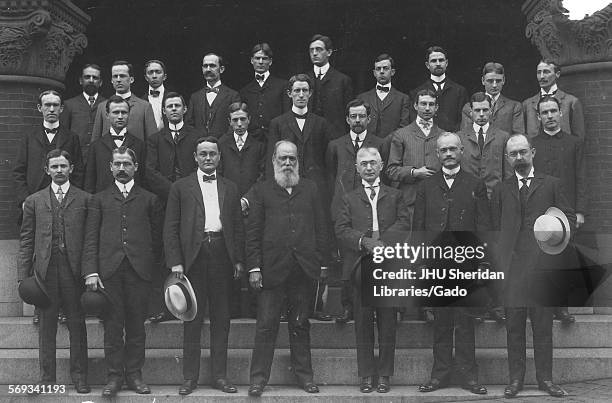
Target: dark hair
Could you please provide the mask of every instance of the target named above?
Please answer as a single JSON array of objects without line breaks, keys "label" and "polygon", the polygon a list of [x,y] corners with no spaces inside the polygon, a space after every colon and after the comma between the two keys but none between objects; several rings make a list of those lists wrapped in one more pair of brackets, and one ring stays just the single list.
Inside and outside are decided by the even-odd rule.
[{"label": "dark hair", "polygon": [[533,148],[531,139],[526,134],[520,133],[517,133],[510,135],[506,142],[504,149],[507,150],[507,145],[510,140],[517,137],[523,137],[527,140],[529,147],[529,148]]},{"label": "dark hair", "polygon": [[504,75],[505,74],[503,65],[499,63],[495,62],[487,62],[484,66],[482,70],[482,74],[483,78],[487,73],[493,73],[500,74]]},{"label": "dark hair", "polygon": [[385,60],[389,60],[391,65],[391,69],[395,67],[395,63],[393,58],[388,54],[387,53],[383,53],[376,57],[376,58],[373,63],[377,63]]},{"label": "dark hair", "polygon": [[471,109],[473,107],[473,103],[476,102],[482,102],[486,101],[489,103],[489,107],[491,107],[491,99],[483,92],[476,92],[470,97],[470,101],[469,101]]},{"label": "dark hair", "polygon": [[82,75],[84,70],[88,68],[96,69],[100,74],[101,76],[102,72],[102,71],[99,65],[97,64],[90,63],[84,65],[81,71],[81,75]]},{"label": "dark hair", "polygon": [[115,61],[114,61],[111,67],[111,71],[112,71],[112,67],[116,66],[120,66],[124,65],[128,67],[128,73],[130,77],[133,77],[133,68],[132,64],[127,61],[123,60],[117,60]]},{"label": "dark hair", "polygon": [[113,149],[111,157],[111,163],[114,159],[115,154],[128,154],[132,160],[133,164],[137,164],[138,163],[137,159],[136,154],[131,148],[122,145],[120,147]]},{"label": "dark hair", "polygon": [[318,40],[323,42],[326,50],[333,50],[333,44],[330,38],[327,36],[319,34],[315,34],[310,40],[308,44],[309,45]]},{"label": "dark hair", "polygon": [[547,95],[545,96],[540,98],[537,104],[537,112],[539,115],[540,111],[540,105],[545,102],[555,102],[560,110],[561,110],[561,105],[559,100],[555,97],[551,95]]},{"label": "dark hair", "polygon": [[313,82],[310,76],[306,74],[301,73],[293,76],[289,79],[288,84],[288,91],[291,92],[294,83],[298,81],[305,82],[307,82],[309,86],[309,90],[313,91]]},{"label": "dark hair", "polygon": [[561,72],[561,68],[557,63],[550,59],[546,58],[542,58],[540,61],[540,63],[544,63],[549,65],[553,65],[555,74],[556,73],[560,73]]},{"label": "dark hair", "polygon": [[251,56],[254,56],[254,54],[260,51],[261,51],[267,56],[272,59],[273,57],[273,52],[269,44],[264,42],[265,43],[259,43],[253,46],[252,50],[251,51]]},{"label": "dark hair", "polygon": [[146,62],[145,61],[144,68],[145,75],[150,64],[155,63],[159,64],[160,65],[162,69],[164,74],[166,74],[166,68],[165,64],[161,61],[156,59],[153,59]]},{"label": "dark hair", "polygon": [[125,99],[118,95],[112,95],[107,101],[105,107],[107,113],[110,113],[110,104],[113,103],[115,104],[124,103],[128,106],[128,110],[132,109],[131,108],[129,102]]},{"label": "dark hair", "polygon": [[201,137],[197,139],[195,144],[196,150],[198,145],[203,143],[206,142],[212,143],[214,144],[218,144],[218,140],[216,137],[212,136],[204,136],[206,137]]},{"label": "dark hair", "polygon": [[218,62],[220,67],[224,67],[225,65],[225,60],[222,56],[218,54],[213,52],[209,52],[203,56],[202,60],[207,56],[215,56],[218,58]]},{"label": "dark hair", "polygon": [[417,92],[415,97],[414,104],[417,105],[420,97],[423,96],[429,96],[433,97],[436,101],[436,105],[437,103],[437,97],[436,93],[432,90],[427,88],[423,89],[422,89]]},{"label": "dark hair", "polygon": [[230,115],[235,112],[238,111],[243,111],[247,113],[249,116],[249,112],[247,104],[242,102],[234,102],[228,106],[228,114]]},{"label": "dark hair", "polygon": [[59,97],[60,99],[60,105],[63,105],[63,99],[62,95],[58,91],[52,90],[46,90],[40,93],[38,98],[39,100],[38,105],[42,105],[42,100],[43,96],[48,95],[54,95]]},{"label": "dark hair", "polygon": [[426,55],[425,60],[428,61],[429,61],[429,57],[432,53],[436,52],[443,53],[446,59],[448,59],[448,56],[446,50],[440,46],[432,46],[426,49]]},{"label": "dark hair", "polygon": [[46,161],[45,165],[48,167],[49,162],[51,158],[65,157],[72,166],[72,158],[69,152],[61,149],[53,149],[46,154],[45,161]]},{"label": "dark hair", "polygon": [[164,96],[162,100],[162,107],[165,108],[166,100],[169,98],[174,98],[179,97],[184,107],[188,106],[186,105],[184,97],[180,94],[177,92],[171,91],[169,92],[165,92]]},{"label": "dark hair", "polygon": [[345,109],[345,114],[348,118],[350,109],[351,108],[362,106],[365,106],[367,115],[369,116],[371,112],[371,106],[366,102],[361,99],[354,99],[350,101],[349,101]]}]

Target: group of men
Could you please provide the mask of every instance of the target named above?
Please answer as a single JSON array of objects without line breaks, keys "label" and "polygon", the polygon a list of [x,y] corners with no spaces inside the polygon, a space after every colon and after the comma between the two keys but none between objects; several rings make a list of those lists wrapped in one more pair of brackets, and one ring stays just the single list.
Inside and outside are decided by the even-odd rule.
[{"label": "group of men", "polygon": [[[88,393],[86,336],[80,300],[82,291],[103,292],[111,302],[104,316],[105,355],[108,367],[104,396],[114,396],[125,384],[138,393],[151,393],[141,374],[144,361],[145,330],[150,290],[156,289],[154,323],[169,319],[162,295],[167,275],[190,279],[199,305],[195,317],[184,323],[182,396],[192,393],[199,383],[201,326],[207,304],[211,325],[212,386],[229,394],[238,391],[226,375],[229,324],[241,289],[241,278],[248,279],[257,320],[249,390],[250,396],[260,396],[269,380],[280,317],[286,312],[291,348],[291,366],[299,386],[309,393],[318,393],[311,364],[309,318],[332,319],[318,309],[330,267],[341,261],[343,311],[336,322],[355,320],[360,391],[388,393],[394,368],[396,309],[361,306],[361,262],[392,234],[420,231],[499,231],[507,255],[492,263],[509,276],[503,291],[490,290],[491,318],[507,323],[510,382],[504,393],[511,398],[522,388],[525,370],[525,318],[530,315],[534,329],[537,376],[540,388],[557,397],[564,393],[552,380],[552,309],[527,305],[515,295],[525,286],[539,254],[532,232],[535,220],[553,206],[560,208],[577,227],[583,224],[586,206],[582,141],[585,135],[580,101],[556,88],[561,69],[549,60],[538,63],[537,73],[542,92],[521,103],[503,97],[504,70],[500,63],[486,63],[481,74],[484,90],[469,97],[465,88],[447,78],[448,52],[437,46],[427,49],[425,63],[431,78],[408,95],[394,87],[395,61],[386,53],[374,59],[375,88],[353,98],[351,79],[329,65],[334,46],[328,36],[314,35],[308,45],[313,68],[286,81],[269,74],[274,55],[268,43],[256,44],[251,51],[254,78],[238,93],[220,82],[225,68],[222,56],[210,52],[203,57],[202,72],[207,85],[193,94],[187,104],[183,96],[165,87],[166,67],[160,59],[146,62],[144,74],[150,88],[141,100],[130,92],[135,73],[127,61],[114,61],[110,72],[115,94],[105,100],[100,94],[101,68],[94,64],[84,66],[80,80],[84,93],[65,101],[53,89],[40,93],[38,108],[43,118],[42,126],[23,136],[14,168],[17,200],[23,212],[19,266],[21,279],[35,273],[44,285],[53,303],[40,311],[41,383],[55,382],[55,339],[58,310],[63,309],[71,336],[71,376],[78,393]],[[460,308],[425,309],[424,316],[434,324],[434,364],[431,380],[418,389],[426,393],[449,385],[453,362],[453,330],[457,339],[455,359],[464,387],[476,395],[488,392],[478,381],[472,313]],[[377,361],[374,356],[374,322],[378,328],[380,355]],[[569,323],[573,318],[563,309],[558,316]]]}]

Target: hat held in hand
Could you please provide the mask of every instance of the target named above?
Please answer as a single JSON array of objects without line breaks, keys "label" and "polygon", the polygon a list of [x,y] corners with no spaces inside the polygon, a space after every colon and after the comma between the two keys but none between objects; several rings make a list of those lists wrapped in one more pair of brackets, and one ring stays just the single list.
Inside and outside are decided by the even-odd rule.
[{"label": "hat held in hand", "polygon": [[565,214],[559,209],[555,207],[550,207],[545,214],[537,218],[534,224],[534,236],[541,250],[550,255],[556,255],[561,253],[565,249],[569,242],[570,238],[570,224]]},{"label": "hat held in hand", "polygon": [[166,305],[170,313],[180,320],[185,321],[192,321],[195,317],[197,313],[197,302],[194,290],[186,276],[179,276],[173,272],[167,279],[165,285],[164,297]]}]

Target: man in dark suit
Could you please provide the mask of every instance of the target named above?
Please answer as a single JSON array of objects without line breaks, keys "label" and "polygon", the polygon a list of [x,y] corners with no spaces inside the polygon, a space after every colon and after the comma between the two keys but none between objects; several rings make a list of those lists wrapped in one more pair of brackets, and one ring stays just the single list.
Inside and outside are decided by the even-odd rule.
[{"label": "man in dark suit", "polygon": [[512,135],[506,143],[506,156],[515,171],[515,175],[498,184],[494,189],[491,201],[493,228],[498,234],[496,259],[498,263],[498,267],[505,275],[503,294],[507,320],[506,319],[509,374],[510,384],[505,388],[504,396],[514,398],[523,387],[526,359],[526,318],[530,317],[533,334],[534,355],[538,387],[553,396],[564,396],[564,391],[552,382],[552,371],[553,355],[552,332],[553,310],[538,303],[537,298],[544,293],[543,284],[550,284],[550,279],[543,278],[543,272],[536,269],[545,263],[545,258],[536,241],[533,230],[535,220],[545,213],[549,207],[557,207],[565,213],[571,225],[575,225],[575,215],[562,191],[562,187],[559,179],[540,173],[534,172],[533,159],[536,151],[525,135]]},{"label": "man in dark suit", "polygon": [[[373,147],[378,149],[380,154],[384,155],[383,150],[384,139],[376,136],[367,130],[371,117],[371,108],[369,104],[360,99],[355,99],[347,104],[346,111],[346,119],[351,131],[346,135],[334,140],[329,143],[326,154],[326,163],[330,174],[329,183],[333,183],[333,195],[331,207],[331,220],[335,222],[342,204],[342,199],[344,195],[349,193],[355,189],[361,187],[362,179],[355,164],[357,151],[364,147]],[[343,282],[341,297],[343,309],[341,316],[336,318],[336,322],[345,323],[353,319],[353,308],[352,285],[348,279]],[[340,256],[344,256],[341,251]]]},{"label": "man in dark suit", "polygon": [[203,57],[202,66],[202,70],[206,85],[205,87],[192,94],[189,103],[185,120],[187,124],[194,127],[199,132],[201,136],[213,136],[218,138],[225,134],[228,128],[227,111],[228,106],[232,103],[241,101],[238,92],[221,83],[221,75],[225,70],[224,59],[219,55],[210,52]]},{"label": "man in dark suit", "polygon": [[370,105],[372,111],[368,128],[369,133],[384,138],[397,129],[406,126],[410,123],[410,112],[413,107],[409,96],[401,92],[392,85],[392,79],[395,74],[394,58],[387,54],[381,54],[375,59],[374,64],[373,74],[376,80],[376,87],[357,96],[357,98],[362,100]]},{"label": "man in dark suit", "polygon": [[125,379],[129,388],[139,394],[150,394],[150,388],[142,381],[142,369],[145,358],[145,341],[146,335],[144,325],[147,313],[147,303],[154,271],[160,267],[162,221],[163,213],[158,197],[135,184],[133,177],[139,165],[133,150],[123,146],[113,150],[110,165],[115,181],[108,188],[94,196],[88,211],[82,265],[82,274],[89,289],[105,288],[114,304],[104,321],[104,342],[108,384],[102,389],[102,397],[114,397],[120,389]]},{"label": "man in dark suit", "polygon": [[55,148],[46,155],[45,173],[52,179],[51,185],[29,196],[25,201],[19,255],[19,278],[21,279],[36,272],[43,282],[51,300],[51,306],[40,310],[39,354],[41,385],[51,385],[56,383],[56,340],[58,311],[61,307],[67,317],[67,323],[70,336],[70,375],[78,393],[90,393],[90,388],[87,383],[87,339],[84,316],[80,306],[80,298],[82,291],[81,272],[81,259],[87,210],[91,196],[71,184],[69,180],[73,167],[69,153]]},{"label": "man in dark suit", "polygon": [[[460,137],[453,133],[445,132],[438,137],[436,154],[443,168],[419,184],[415,205],[413,225],[413,244],[420,244],[421,240],[427,245],[431,243],[430,236],[443,231],[466,231],[483,234],[491,229],[490,216],[486,186],[482,180],[462,169],[460,165],[463,153],[463,147]],[[487,389],[478,383],[478,368],[475,356],[475,342],[474,323],[469,313],[472,309],[464,307],[442,307],[434,309],[435,320],[433,324],[433,353],[434,359],[430,381],[418,387],[420,392],[431,392],[447,386],[450,382],[453,366],[457,367],[461,380],[462,388],[476,394],[487,394]],[[455,350],[455,356],[453,360],[453,345]]]},{"label": "man in dark suit", "polygon": [[188,395],[196,388],[199,376],[201,349],[201,330],[207,301],[209,305],[212,375],[211,386],[226,393],[236,393],[237,389],[227,378],[227,351],[230,322],[229,291],[231,277],[239,278],[243,270],[244,254],[244,229],[240,209],[239,195],[236,184],[216,174],[220,158],[217,139],[210,136],[198,139],[194,156],[199,168],[196,172],[185,178],[179,180],[172,185],[167,205],[164,232],[164,245],[167,266],[177,275],[188,275],[194,290],[198,304],[197,315],[192,321],[184,323],[183,351],[183,372],[184,382],[179,388],[179,395]]},{"label": "man in dark suit", "polygon": [[345,106],[353,97],[352,81],[348,76],[333,68],[329,63],[329,59],[334,51],[331,39],[325,35],[316,34],[310,39],[309,48],[309,53],[313,66],[313,70],[307,72],[313,83],[311,90],[312,96],[309,101],[312,112],[323,117],[331,124],[332,130],[331,140],[340,137],[346,133],[346,129],[344,113]]},{"label": "man in dark suit", "polygon": [[101,68],[95,64],[88,64],[83,67],[79,82],[82,88],[83,92],[76,96],[65,101],[63,110],[60,116],[60,121],[62,125],[78,135],[80,140],[82,155],[85,163],[92,136],[93,126],[97,109],[100,103],[106,100],[99,94],[99,90],[102,84],[101,73]]},{"label": "man in dark suit", "polygon": [[145,79],[149,85],[145,94],[143,94],[143,99],[148,101],[152,108],[156,124],[158,130],[162,130],[165,124],[163,107],[162,103],[167,91],[168,91],[165,87],[165,82],[167,78],[166,67],[164,63],[160,60],[153,59],[148,61],[145,63],[144,74]]},{"label": "man in dark suit", "polygon": [[[410,98],[416,101],[415,97],[418,92],[424,89],[428,89],[435,92],[438,102],[438,107],[437,114],[434,120],[437,126],[446,131],[455,132],[459,130],[461,121],[461,113],[463,106],[468,102],[468,93],[464,87],[452,81],[446,77],[446,72],[448,65],[448,54],[442,47],[436,46],[432,46],[426,50],[425,66],[431,73],[430,78],[410,93]],[[411,111],[411,121],[416,116],[415,112]]]},{"label": "man in dark suit", "polygon": [[[541,98],[538,103],[538,117],[542,123],[542,129],[539,134],[532,139],[533,146],[538,151],[533,160],[534,166],[539,172],[558,177],[570,205],[574,209],[576,216],[576,231],[584,224],[587,205],[587,191],[586,182],[587,178],[583,139],[561,130],[561,121],[563,117],[561,110],[561,103],[556,97],[547,95]],[[574,323],[575,317],[569,314],[567,306],[555,308],[555,318],[566,324]]]},{"label": "man in dark suit", "polygon": [[271,119],[289,111],[291,107],[290,99],[287,96],[287,81],[276,77],[270,74],[270,67],[273,61],[273,52],[268,43],[259,43],[254,46],[251,51],[251,63],[254,69],[255,77],[240,90],[240,98],[248,105],[250,112],[250,120],[248,129],[251,136],[260,141],[265,143]]},{"label": "man in dark suit", "polygon": [[[117,148],[123,146],[130,148],[135,152],[137,160],[142,160],[145,155],[145,146],[143,142],[129,131],[129,122],[131,119],[131,111],[129,102],[117,95],[113,95],[104,104],[106,111],[106,120],[110,122],[109,132],[96,140],[91,145],[89,149],[88,161],[85,174],[84,189],[90,193],[97,193],[109,187],[114,180],[113,175],[109,167],[108,163],[111,159],[112,152]],[[144,169],[139,172],[135,171],[134,180],[141,186],[144,178]]]},{"label": "man in dark suit", "polygon": [[[494,62],[487,62],[483,68],[482,73],[482,83],[484,87],[486,95],[489,99],[491,104],[490,110],[490,122],[500,129],[510,134],[524,133],[525,131],[523,112],[523,108],[520,102],[510,99],[501,94],[505,81],[505,72],[502,64]],[[469,129],[474,123],[471,116],[470,105],[466,104],[463,108],[461,127],[464,130]]]},{"label": "man in dark suit", "polygon": [[[111,73],[112,83],[117,95],[128,101],[130,109],[130,118],[127,129],[129,133],[146,143],[149,136],[158,131],[153,111],[150,104],[146,101],[133,95],[131,91],[131,86],[134,82],[133,69],[132,65],[128,62],[119,60],[114,62],[111,68]],[[107,115],[106,102],[101,102],[97,109],[92,135],[91,142],[109,133],[110,125]]]},{"label": "man in dark suit", "polygon": [[313,372],[311,363],[309,315],[316,284],[326,266],[328,236],[326,219],[316,185],[312,180],[300,177],[298,147],[289,141],[280,141],[275,145],[273,154],[274,176],[254,186],[251,199],[247,233],[247,263],[250,285],[259,291],[255,343],[251,363],[249,396],[260,396],[269,380],[279,325],[283,296],[287,297],[289,309],[288,326],[291,355],[291,365],[299,386],[309,393],[319,393],[319,388],[313,381]]},{"label": "man in dark suit", "polygon": [[563,132],[576,136],[584,141],[586,133],[585,130],[584,111],[581,101],[573,95],[558,89],[557,82],[561,74],[561,67],[551,60],[543,59],[537,66],[537,79],[540,86],[540,92],[522,102],[524,113],[526,132],[531,137],[538,135],[541,127],[537,108],[539,99],[546,95],[551,95],[558,99],[561,105],[561,114],[560,126]]},{"label": "man in dark suit", "polygon": [[[400,238],[406,239],[411,226],[411,216],[400,191],[382,184],[379,176],[384,166],[378,148],[364,146],[357,153],[356,168],[362,180],[361,185],[343,196],[342,205],[335,223],[336,236],[343,246],[343,262],[342,279],[353,284],[358,375],[361,379],[360,390],[363,394],[374,391],[374,378],[378,376],[377,392],[386,394],[390,389],[390,377],[394,372],[394,364],[396,329],[396,308],[374,308],[362,306],[361,295],[361,266],[359,262],[364,256],[372,254],[375,247],[384,246],[387,232],[394,233],[393,238],[397,239],[399,234],[406,234]],[[376,314],[376,325],[378,330],[379,350],[379,360],[374,358],[374,314]]]}]

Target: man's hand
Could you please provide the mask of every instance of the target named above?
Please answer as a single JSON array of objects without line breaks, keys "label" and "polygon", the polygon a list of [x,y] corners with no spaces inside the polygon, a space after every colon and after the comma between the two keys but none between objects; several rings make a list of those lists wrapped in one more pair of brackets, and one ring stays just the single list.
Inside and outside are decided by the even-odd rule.
[{"label": "man's hand", "polygon": [[179,265],[172,266],[171,271],[176,277],[181,278],[183,277],[184,270],[183,265],[179,264]]},{"label": "man's hand", "polygon": [[417,169],[414,169],[413,173],[413,177],[417,178],[422,179],[432,176],[436,171],[430,169],[425,166],[422,167]]},{"label": "man's hand", "polygon": [[260,271],[254,271],[249,273],[249,282],[251,287],[255,290],[260,290],[263,286],[263,282],[262,275]]},{"label": "man's hand", "polygon": [[93,275],[85,279],[85,284],[87,288],[88,289],[92,291],[96,291],[98,287],[104,289],[103,283],[98,275]]},{"label": "man's hand", "polygon": [[241,209],[243,217],[247,217],[249,212],[249,204],[246,198],[244,198],[244,197],[240,199]]},{"label": "man's hand", "polygon": [[361,245],[366,251],[369,254],[373,253],[375,247],[384,247],[385,245],[382,241],[367,237],[363,237],[361,241]]},{"label": "man's hand", "polygon": [[581,213],[576,213],[576,228],[579,228],[584,224],[585,220],[584,215]]},{"label": "man's hand", "polygon": [[234,279],[237,279],[241,278],[241,277],[244,272],[244,267],[242,263],[236,263],[234,267],[234,275],[233,273]]}]

